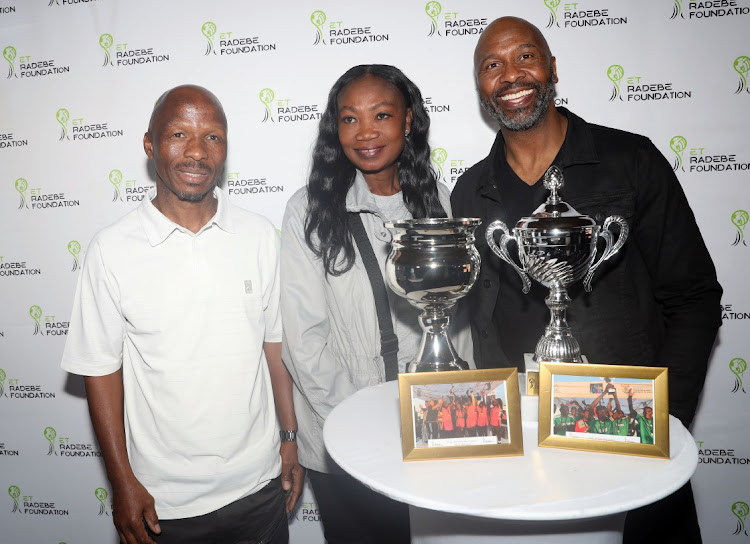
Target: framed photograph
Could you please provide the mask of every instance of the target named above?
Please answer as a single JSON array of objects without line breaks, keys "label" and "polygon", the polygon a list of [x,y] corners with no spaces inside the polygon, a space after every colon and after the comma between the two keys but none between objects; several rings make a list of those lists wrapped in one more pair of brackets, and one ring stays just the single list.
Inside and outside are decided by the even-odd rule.
[{"label": "framed photograph", "polygon": [[517,369],[495,369],[405,374],[398,375],[400,400],[403,460],[418,460],[523,455],[523,445],[518,378]]},{"label": "framed photograph", "polygon": [[539,446],[665,458],[669,457],[668,373],[666,368],[650,367],[559,363],[540,363]]}]

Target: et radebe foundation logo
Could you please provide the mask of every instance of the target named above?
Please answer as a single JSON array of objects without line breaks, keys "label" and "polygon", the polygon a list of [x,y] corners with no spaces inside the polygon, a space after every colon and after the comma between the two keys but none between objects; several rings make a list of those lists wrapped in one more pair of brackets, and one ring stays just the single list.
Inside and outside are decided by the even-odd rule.
[{"label": "et radebe foundation logo", "polygon": [[732,244],[732,246],[736,246],[741,245],[748,246],[744,237],[744,229],[750,219],[750,214],[746,210],[738,209],[733,212],[731,216],[731,221],[737,230],[735,240]]},{"label": "et radebe foundation logo", "polygon": [[621,82],[625,74],[624,68],[621,65],[615,64],[608,66],[607,73],[607,78],[611,81],[613,85],[612,89],[612,93],[609,100],[613,101],[619,98],[620,101],[622,101],[620,86],[620,82]]},{"label": "et radebe foundation logo", "polygon": [[[618,16],[612,13],[610,7],[601,7],[598,2],[596,4],[581,2],[568,2],[563,5],[563,27],[566,29],[578,29],[616,25],[624,25],[628,23],[627,16]],[[553,25],[560,26],[557,16],[557,9],[560,3],[559,0],[552,1],[545,0],[545,3],[554,15],[554,21],[551,20],[548,28]],[[585,9],[591,5],[595,5],[595,9]],[[549,5],[554,3],[554,9]]]},{"label": "et radebe foundation logo", "polygon": [[314,41],[314,45],[318,45],[321,43],[326,44],[324,36],[324,26],[327,19],[326,13],[320,10],[317,10],[311,13],[310,20],[311,24],[315,27],[316,31],[316,36]]},{"label": "et radebe foundation logo", "polygon": [[736,58],[733,64],[734,70],[739,74],[740,80],[735,95],[745,91],[750,94],[750,88],[748,85],[748,73],[750,73],[750,57],[744,55]]},{"label": "et radebe foundation logo", "polygon": [[20,505],[18,501],[21,496],[21,492],[19,487],[15,485],[11,485],[8,489],[8,494],[12,500],[13,504],[12,513],[22,513]]},{"label": "et radebe foundation logo", "polygon": [[[201,32],[207,41],[205,56],[218,54],[221,56],[245,54],[272,51],[276,51],[276,43],[263,43],[259,36],[247,35],[243,35],[234,31],[220,30],[216,23],[207,20],[201,27]],[[213,39],[218,38],[218,47]]]},{"label": "et radebe foundation logo", "polygon": [[71,140],[76,142],[80,142],[88,140],[98,140],[123,136],[125,132],[121,129],[111,129],[108,122],[96,122],[92,123],[84,122],[84,117],[77,117],[73,118],[69,110],[65,108],[59,108],[55,114],[56,122],[60,125],[61,129],[58,141]]},{"label": "et radebe foundation logo", "polygon": [[65,336],[68,332],[69,322],[61,321],[57,321],[54,315],[44,315],[41,307],[37,305],[32,305],[29,309],[29,314],[33,321],[35,326],[33,335],[46,336]]},{"label": "et radebe foundation logo", "polygon": [[108,493],[105,488],[99,487],[94,490],[94,495],[99,503],[99,510],[98,515],[101,516],[105,515],[109,516],[109,514],[106,503],[108,497]]},{"label": "et radebe foundation logo", "polygon": [[7,375],[5,371],[1,368],[0,369],[0,397],[6,397],[7,399],[7,393],[5,390],[5,382],[7,378]]},{"label": "et radebe foundation logo", "polygon": [[42,272],[40,268],[36,268],[29,266],[27,262],[23,260],[7,259],[4,255],[0,255],[0,277],[12,277],[32,275],[40,275]]},{"label": "et radebe foundation logo", "polygon": [[315,502],[309,501],[311,502],[302,502],[297,512],[296,516],[296,520],[299,521],[320,522],[320,514],[319,510],[316,506]]},{"label": "et radebe foundation logo", "polygon": [[114,169],[110,171],[108,178],[110,183],[113,185],[114,189],[113,202],[118,201],[122,201],[121,190],[120,186],[122,182],[123,177],[121,171],[117,169]]},{"label": "et radebe foundation logo", "polygon": [[677,135],[670,139],[669,145],[671,150],[675,153],[675,159],[673,165],[673,170],[675,171],[680,170],[684,171],[684,165],[683,154],[687,146],[687,140],[683,136]]},{"label": "et radebe foundation logo", "polygon": [[69,510],[58,508],[55,502],[48,500],[50,499],[35,500],[34,496],[30,495],[22,495],[20,488],[15,485],[11,485],[8,489],[8,493],[13,502],[12,512],[28,515],[55,516],[69,516]]},{"label": "et radebe foundation logo", "polygon": [[543,0],[545,5],[550,12],[549,18],[547,23],[546,28],[550,28],[553,26],[559,27],[558,16],[557,9],[560,3],[560,0]]},{"label": "et radebe foundation logo", "polygon": [[[22,399],[26,400],[33,399],[52,399],[56,398],[56,391],[44,391],[42,385],[22,383],[21,378],[12,378],[7,376],[5,371],[0,368],[0,385],[2,385],[2,389],[0,389],[0,397],[9,398],[11,402],[14,399]],[[7,389],[4,384],[7,378]]]},{"label": "et radebe foundation logo", "polygon": [[247,177],[240,174],[240,172],[231,172],[227,174],[227,189],[230,196],[242,195],[284,192],[284,186],[271,183],[266,177]]},{"label": "et radebe foundation logo", "polygon": [[733,393],[737,393],[741,391],[746,394],[743,383],[744,374],[747,369],[747,362],[743,359],[738,357],[733,359],[729,363],[729,369],[735,375],[734,385],[731,391]]},{"label": "et radebe foundation logo", "polygon": [[143,200],[154,185],[150,182],[142,183],[135,179],[126,179],[126,177],[120,169],[111,169],[107,175],[108,183],[112,185],[113,189],[113,196],[111,201],[114,203],[119,202],[139,202]]},{"label": "et radebe foundation logo", "polygon": [[430,21],[430,29],[428,36],[433,38],[437,36],[450,37],[473,35],[481,34],[484,30],[488,23],[487,18],[481,17],[469,17],[461,16],[459,12],[446,9],[446,6],[436,1],[430,1],[425,4],[425,12]]},{"label": "et radebe foundation logo", "polygon": [[259,95],[259,99],[266,109],[262,122],[265,123],[270,120],[270,121],[274,122],[271,108],[275,97],[275,94],[273,90],[269,88],[265,88],[260,91]]},{"label": "et radebe foundation logo", "polygon": [[70,139],[68,135],[68,122],[70,118],[70,114],[68,110],[64,108],[59,108],[56,113],[56,119],[57,123],[61,125],[61,130],[60,134],[59,141],[68,140]]},{"label": "et radebe foundation logo", "polygon": [[102,33],[98,39],[98,44],[104,51],[104,60],[102,67],[111,67],[134,66],[155,63],[168,62],[170,58],[169,54],[156,54],[153,47],[133,46],[128,43],[115,43],[115,39],[111,33]]},{"label": "et radebe foundation logo", "polygon": [[451,186],[455,184],[458,179],[468,168],[464,159],[452,157],[445,148],[437,147],[431,151],[431,160],[440,176],[441,181]]},{"label": "et radebe foundation logo", "polygon": [[431,27],[428,36],[432,36],[436,34],[442,35],[438,27],[439,25],[439,16],[442,11],[442,7],[440,3],[436,1],[429,1],[425,6],[425,12],[431,21]]},{"label": "et radebe foundation logo", "polygon": [[80,268],[81,246],[79,242],[75,240],[71,240],[67,245],[68,251],[73,258],[73,266],[71,271],[76,271]]},{"label": "et radebe foundation logo", "polygon": [[440,176],[440,181],[445,181],[445,177],[444,166],[449,154],[447,152],[444,148],[434,148],[431,153],[430,158],[437,168]]},{"label": "et radebe foundation logo", "polygon": [[29,309],[29,316],[33,319],[35,326],[34,330],[33,335],[43,335],[44,333],[42,329],[41,320],[43,312],[40,306],[36,305],[32,305]]},{"label": "et radebe foundation logo", "polygon": [[674,4],[672,13],[670,17],[670,19],[675,19],[679,17],[680,18],[684,19],[684,16],[682,12],[682,8],[681,1],[683,0],[674,0]]},{"label": "et radebe foundation logo", "polygon": [[3,49],[3,56],[9,65],[9,69],[7,79],[14,77],[18,77],[15,71],[15,60],[17,56],[17,50],[12,46],[8,46]]},{"label": "et radebe foundation logo", "polygon": [[690,0],[686,4],[684,0],[674,0],[674,4],[670,19],[673,20],[679,19],[686,20],[685,13],[687,13],[687,18],[691,20],[700,19],[707,19],[731,17],[750,14],[750,7],[744,6],[740,6],[738,0],[704,0],[700,1]]},{"label": "et radebe foundation logo", "polygon": [[[645,77],[638,75],[627,75],[622,65],[612,64],[607,69],[606,74],[608,79],[612,84],[612,91],[609,100],[613,101],[617,100],[631,102],[688,99],[692,97],[692,90],[675,90],[675,83],[660,81],[650,83]],[[626,85],[624,91],[622,87],[623,81]]]},{"label": "et radebe foundation logo", "polygon": [[[345,25],[343,20],[330,20],[327,14],[319,9],[310,14],[310,21],[315,29],[315,36],[314,45],[355,45],[364,43],[368,43],[389,41],[389,34],[380,34],[373,31],[372,27],[368,26],[355,26]],[[329,40],[326,42],[326,36]]]},{"label": "et radebe foundation logo", "polygon": [[56,430],[51,427],[46,427],[43,432],[44,438],[48,441],[49,445],[48,451],[47,455],[49,456],[53,455],[57,455],[57,451],[55,449],[55,439],[57,435]]},{"label": "et radebe foundation logo", "polygon": [[15,182],[14,186],[16,191],[20,194],[20,200],[18,208],[19,210],[24,208],[28,209],[28,205],[26,196],[26,192],[28,189],[28,183],[26,179],[22,178],[18,178]]},{"label": "et radebe foundation logo", "polygon": [[216,24],[210,21],[206,21],[201,27],[201,31],[202,35],[206,38],[207,42],[205,55],[216,54],[214,47],[214,36],[216,35],[217,29]]},{"label": "et radebe foundation logo", "polygon": [[744,534],[745,536],[749,536],[746,527],[746,522],[747,518],[750,513],[750,505],[743,501],[738,501],[732,504],[731,509],[732,513],[737,519],[735,530],[732,535],[737,535]]},{"label": "et radebe foundation logo", "polygon": [[99,38],[99,46],[103,49],[105,54],[104,58],[103,67],[106,67],[107,65],[114,66],[112,59],[112,53],[111,49],[114,44],[114,39],[112,35],[107,33],[103,33]]},{"label": "et radebe foundation logo", "polygon": [[14,133],[10,132],[0,133],[0,149],[4,149],[14,147],[23,147],[29,145],[28,139],[14,137]]}]

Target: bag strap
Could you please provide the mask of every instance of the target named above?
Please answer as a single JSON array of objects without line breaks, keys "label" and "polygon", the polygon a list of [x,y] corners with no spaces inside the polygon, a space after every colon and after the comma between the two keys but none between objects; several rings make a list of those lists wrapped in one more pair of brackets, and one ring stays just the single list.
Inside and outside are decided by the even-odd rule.
[{"label": "bag strap", "polygon": [[398,339],[394,332],[387,291],[378,262],[359,213],[349,212],[349,223],[351,231],[369,278],[373,292],[381,338],[381,354],[384,361],[386,382],[397,379],[398,371]]}]

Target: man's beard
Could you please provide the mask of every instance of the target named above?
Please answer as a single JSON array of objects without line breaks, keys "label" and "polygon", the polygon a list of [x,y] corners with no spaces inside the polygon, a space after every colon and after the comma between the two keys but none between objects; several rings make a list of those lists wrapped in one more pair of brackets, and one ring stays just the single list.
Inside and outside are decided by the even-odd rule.
[{"label": "man's beard", "polygon": [[[506,129],[512,131],[525,131],[535,126],[546,113],[554,99],[555,91],[554,75],[550,69],[550,79],[546,84],[534,83],[516,83],[508,85],[492,94],[491,100],[482,99],[481,103],[485,110]],[[522,89],[533,88],[536,92],[536,98],[532,106],[531,112],[526,115],[522,114],[510,117],[505,114],[498,104],[503,93],[515,88]]]}]

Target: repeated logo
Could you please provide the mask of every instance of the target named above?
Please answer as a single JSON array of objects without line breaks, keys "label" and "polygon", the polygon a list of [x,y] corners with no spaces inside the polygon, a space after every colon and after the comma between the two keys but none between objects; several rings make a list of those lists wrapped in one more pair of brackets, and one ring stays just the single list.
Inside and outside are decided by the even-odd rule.
[{"label": "repeated logo", "polygon": [[697,441],[696,444],[698,447],[699,464],[710,465],[740,465],[745,466],[750,464],[750,458],[746,457],[735,448],[725,446],[717,447],[710,447],[714,445],[703,441]]},{"label": "repeated logo", "polygon": [[26,261],[7,259],[2,255],[0,255],[0,277],[16,277],[21,276],[42,275],[42,269],[30,266]]},{"label": "repeated logo", "polygon": [[[22,383],[19,378],[9,378],[4,370],[0,368],[0,398],[19,399],[50,399],[55,398],[56,393],[52,391],[47,391],[43,390],[42,386],[34,384],[29,385]],[[6,378],[8,383],[7,388],[5,385]]]},{"label": "repeated logo", "polygon": [[[626,76],[625,70],[622,65],[616,64],[612,64],[607,68],[606,75],[613,86],[609,101],[618,100],[623,101],[623,94],[626,98],[626,102],[634,102],[660,100],[687,99],[692,97],[692,91],[688,90],[675,90],[673,82],[656,82],[650,83],[641,76]],[[622,86],[623,80],[625,83],[625,93],[623,93]]]},{"label": "repeated logo", "polygon": [[73,258],[73,265],[71,271],[75,272],[79,269],[81,265],[80,261],[81,257],[81,244],[75,240],[71,240],[67,245],[67,249],[70,254]]},{"label": "repeated logo", "polygon": [[98,44],[104,51],[104,61],[101,67],[114,66],[131,66],[167,62],[170,60],[169,54],[154,54],[154,47],[133,47],[126,43],[115,43],[114,37],[108,33],[104,33],[99,36]]},{"label": "repeated logo", "polygon": [[48,8],[54,5],[86,5],[87,3],[97,1],[95,0],[49,0]]},{"label": "repeated logo", "polygon": [[13,449],[8,448],[5,443],[0,443],[0,456],[19,456],[19,450]]},{"label": "repeated logo", "polygon": [[28,139],[19,139],[15,138],[13,133],[0,133],[0,149],[4,149],[14,147],[21,147],[28,146]]},{"label": "repeated logo", "polygon": [[[30,78],[44,76],[64,74],[70,72],[70,67],[66,65],[62,66],[57,65],[57,61],[51,58],[40,60],[33,60],[30,55],[20,56],[14,46],[10,45],[3,48],[3,56],[9,65],[9,69],[7,79],[16,78]],[[18,69],[15,64],[18,59]]]},{"label": "repeated logo", "polygon": [[747,77],[750,72],[750,57],[744,55],[736,58],[733,64],[734,70],[739,74],[740,80],[735,95],[745,91],[750,94],[750,88],[748,85],[748,81]]},{"label": "repeated logo", "polygon": [[60,508],[54,502],[47,500],[34,500],[34,497],[30,495],[22,495],[20,488],[15,485],[11,485],[8,489],[8,493],[13,502],[12,513],[18,513],[28,515],[53,516],[69,516],[69,510]]},{"label": "repeated logo", "polygon": [[24,178],[18,178],[14,183],[14,188],[20,194],[20,199],[18,209],[23,210],[29,209],[34,210],[39,210],[52,208],[71,207],[75,207],[80,206],[80,201],[68,199],[64,193],[44,193],[41,187],[31,187],[30,183]]},{"label": "repeated logo", "polygon": [[57,455],[57,451],[55,449],[55,439],[57,435],[56,430],[51,427],[46,427],[43,432],[44,437],[48,441],[49,445],[48,451],[47,455],[49,456],[53,455]]},{"label": "repeated logo", "polygon": [[5,382],[7,378],[7,375],[5,371],[1,368],[0,369],[0,397],[7,397],[7,393],[5,390]]},{"label": "repeated logo", "polygon": [[729,369],[735,375],[734,385],[731,391],[733,393],[737,393],[741,391],[746,394],[743,383],[744,374],[747,369],[747,362],[743,359],[738,357],[733,359],[729,363]]},{"label": "repeated logo", "polygon": [[4,6],[0,7],[0,14],[6,14],[15,13],[16,11],[16,7],[11,5],[12,6]]},{"label": "repeated logo", "polygon": [[56,121],[61,126],[59,141],[70,140],[76,141],[95,140],[110,138],[120,137],[124,135],[123,129],[112,129],[107,122],[84,123],[84,117],[72,118],[70,112],[65,108],[61,108],[57,110],[55,115]]},{"label": "repeated logo", "polygon": [[430,113],[441,113],[450,112],[451,104],[441,103],[434,103],[433,98],[431,97],[423,97],[423,105],[426,111]]},{"label": "repeated logo", "polygon": [[297,512],[296,517],[297,521],[305,521],[320,522],[320,514],[319,510],[314,502],[310,501],[311,502],[302,502]]},{"label": "repeated logo", "polygon": [[29,316],[33,319],[35,327],[34,330],[33,335],[47,336],[63,336],[68,334],[69,321],[57,321],[54,315],[43,315],[43,311],[41,307],[37,305],[32,305],[29,309]]},{"label": "repeated logo", "polygon": [[[739,6],[737,0],[712,0],[696,1],[674,0],[673,9],[670,18],[672,20],[679,19],[704,19],[726,17],[730,17],[738,15],[746,15],[750,14],[750,7]],[[682,8],[686,2],[686,11]],[[687,18],[685,16],[685,11],[687,14]]]},{"label": "repeated logo", "polygon": [[[750,170],[750,161],[743,162],[733,153],[719,152],[709,147],[698,147],[690,146],[685,136],[677,135],[670,139],[669,145],[675,156],[673,163],[673,170],[687,171],[684,166],[688,165],[688,171],[695,173],[722,172],[745,171]],[[685,154],[686,150],[688,155],[688,162],[685,161]]]},{"label": "repeated logo", "polygon": [[750,214],[746,210],[738,209],[733,212],[731,216],[731,221],[737,230],[732,246],[737,246],[741,244],[747,247],[747,244],[744,235],[744,229],[750,219]]},{"label": "repeated logo", "polygon": [[448,157],[447,151],[443,148],[434,148],[431,153],[430,157],[432,161],[435,165],[437,167],[441,181],[445,181],[445,175],[444,166],[446,161]]},{"label": "repeated logo", "polygon": [[425,12],[430,21],[430,29],[428,36],[432,37],[437,36],[451,37],[472,35],[476,36],[482,33],[488,24],[487,18],[481,17],[460,17],[458,11],[450,11],[444,10],[442,5],[436,1],[430,1],[425,6]]},{"label": "repeated logo", "polygon": [[47,441],[47,456],[58,456],[62,459],[82,458],[101,457],[101,452],[98,451],[93,444],[72,442],[70,438],[59,436],[54,427],[46,427],[43,432],[44,437]]},{"label": "repeated logo", "polygon": [[460,158],[451,158],[448,152],[445,148],[437,147],[431,151],[431,160],[438,172],[441,180],[451,186],[455,184],[458,179],[469,167],[465,160]]},{"label": "repeated logo", "polygon": [[750,513],[750,505],[743,501],[738,501],[732,504],[731,509],[732,514],[738,519],[733,534],[736,535],[744,534],[746,536],[750,536],[747,532],[746,525],[747,518]]},{"label": "repeated logo", "polygon": [[94,490],[94,495],[99,503],[99,510],[98,515],[101,516],[105,515],[110,516],[106,502],[109,494],[105,488],[99,487]]},{"label": "repeated logo", "polygon": [[256,194],[284,192],[284,186],[271,184],[266,178],[260,178],[244,177],[238,172],[231,172],[227,174],[227,179],[228,195],[235,195]]},{"label": "repeated logo", "polygon": [[687,147],[687,140],[682,136],[677,135],[671,138],[669,143],[670,149],[674,152],[676,157],[673,166],[673,170],[677,171],[678,169],[683,171],[685,170],[683,164],[684,163],[683,156],[684,151]]},{"label": "repeated logo", "polygon": [[108,174],[108,181],[113,187],[113,193],[112,202],[138,202],[142,201],[154,186],[150,181],[144,183],[140,183],[134,179],[126,179],[120,169],[112,169]]},{"label": "repeated logo", "polygon": [[214,22],[208,21],[201,26],[201,33],[207,39],[207,43],[205,55],[217,55],[214,38],[218,35],[219,48],[218,46],[219,55],[232,55],[270,51],[276,51],[276,43],[262,43],[258,36],[242,36],[230,31],[225,31],[219,32],[217,26]]},{"label": "repeated logo", "polygon": [[[368,26],[356,26],[344,25],[344,21],[337,21],[329,20],[327,14],[319,10],[315,10],[310,17],[310,22],[314,26],[316,35],[313,45],[352,45],[366,43],[389,41],[389,34],[380,34],[373,32],[372,27]],[[326,36],[328,40],[326,43]]]},{"label": "repeated logo", "polygon": [[[589,4],[582,2],[568,3],[563,4],[563,28],[588,28],[628,24],[627,16],[616,16],[611,13],[611,8],[586,9]],[[558,8],[560,4],[560,0],[543,0],[550,12],[550,17],[548,21],[547,28],[554,26],[560,27],[558,16]]]},{"label": "repeated logo", "polygon": [[284,98],[277,98],[276,92],[270,88],[264,88],[259,93],[259,100],[264,108],[263,123],[269,122],[289,123],[315,121],[319,120],[322,114],[318,104],[310,104],[300,103],[294,99]]},{"label": "repeated logo", "polygon": [[732,304],[722,304],[721,307],[722,316],[722,320],[750,320],[750,312],[742,311],[735,311]]}]

